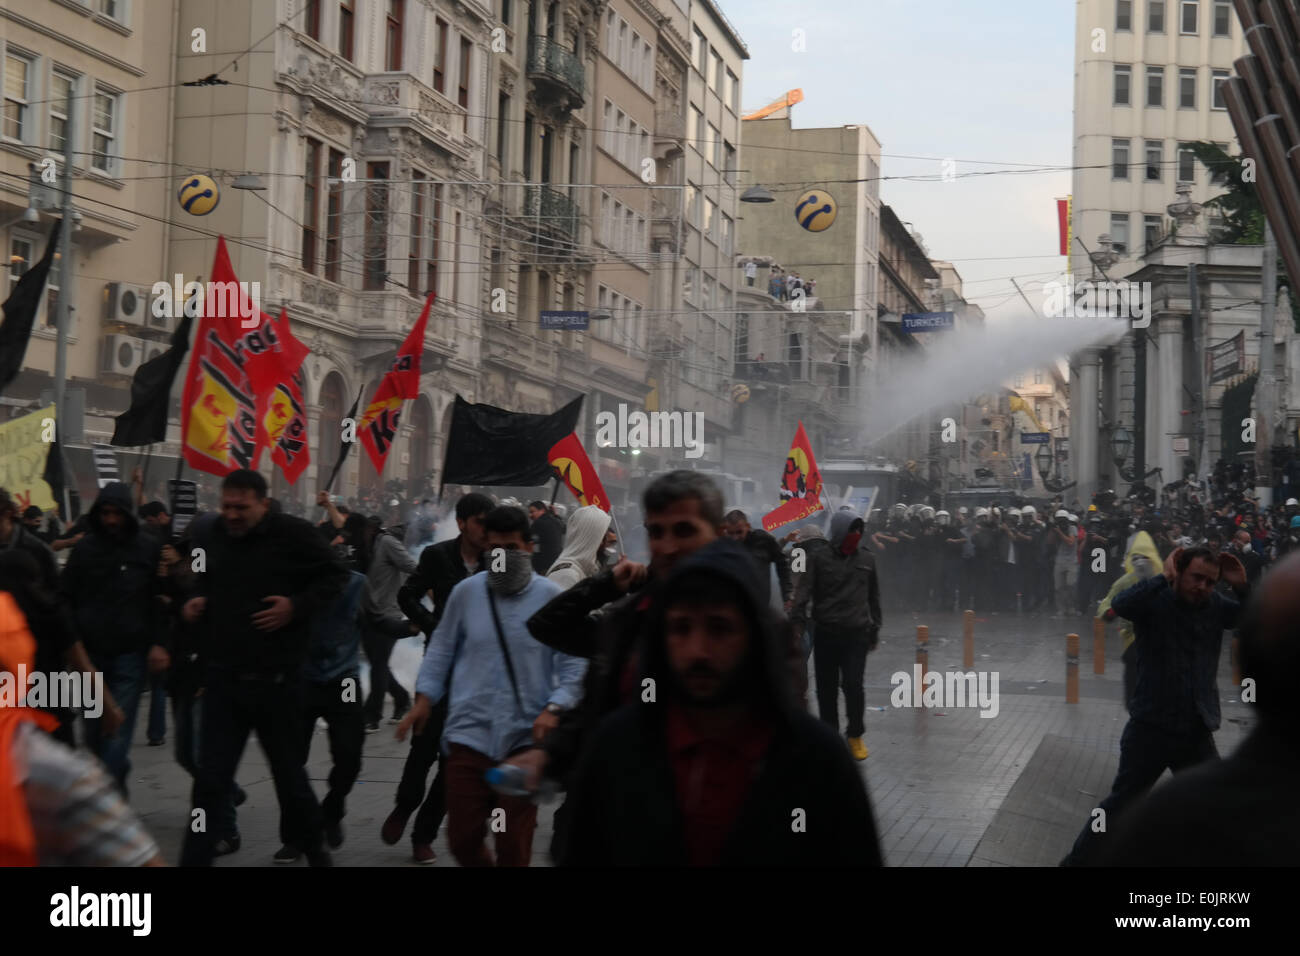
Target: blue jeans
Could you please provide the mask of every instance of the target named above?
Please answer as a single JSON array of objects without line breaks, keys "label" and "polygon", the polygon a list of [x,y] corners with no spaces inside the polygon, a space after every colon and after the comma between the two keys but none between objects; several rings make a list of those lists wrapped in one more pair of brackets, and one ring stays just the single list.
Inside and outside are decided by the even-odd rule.
[{"label": "blue jeans", "polygon": [[166,704],[167,698],[166,685],[167,675],[164,671],[157,674],[150,675],[149,680],[150,700],[147,731],[148,740],[152,742],[164,740],[166,735]]},{"label": "blue jeans", "polygon": [[99,757],[125,797],[127,793],[126,779],[130,769],[129,755],[137,713],[146,677],[146,652],[134,651],[106,658],[91,654],[92,664],[104,674],[105,687],[126,716],[124,722],[113,736],[104,735],[102,727],[102,718],[86,719],[86,744],[88,749]]}]

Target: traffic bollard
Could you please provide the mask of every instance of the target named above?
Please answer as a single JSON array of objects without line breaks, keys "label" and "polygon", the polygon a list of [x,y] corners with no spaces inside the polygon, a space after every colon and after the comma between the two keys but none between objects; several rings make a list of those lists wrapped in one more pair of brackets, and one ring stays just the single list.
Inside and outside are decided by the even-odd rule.
[{"label": "traffic bollard", "polygon": [[966,610],[963,615],[963,642],[964,646],[963,661],[964,668],[971,670],[974,666],[974,630],[975,612],[971,610]]},{"label": "traffic bollard", "polygon": [[1105,675],[1105,655],[1106,621],[1101,618],[1094,618],[1094,674]]},{"label": "traffic bollard", "polygon": [[1077,704],[1079,700],[1079,635],[1075,633],[1067,634],[1067,664],[1066,687],[1066,704]]}]

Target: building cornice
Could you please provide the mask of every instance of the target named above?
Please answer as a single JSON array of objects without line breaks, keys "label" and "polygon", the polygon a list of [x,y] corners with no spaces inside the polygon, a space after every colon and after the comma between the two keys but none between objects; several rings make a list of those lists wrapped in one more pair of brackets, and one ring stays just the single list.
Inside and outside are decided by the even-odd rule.
[{"label": "building cornice", "polygon": [[51,38],[113,67],[136,77],[140,77],[146,75],[146,70],[106,53],[87,43],[66,36],[39,21],[28,18],[4,6],[0,6],[0,16],[42,35]]}]

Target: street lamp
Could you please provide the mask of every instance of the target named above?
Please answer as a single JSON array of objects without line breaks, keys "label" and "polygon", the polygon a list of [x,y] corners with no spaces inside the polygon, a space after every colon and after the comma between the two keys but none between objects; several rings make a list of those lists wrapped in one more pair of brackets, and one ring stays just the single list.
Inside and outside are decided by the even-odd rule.
[{"label": "street lamp", "polygon": [[775,201],[774,196],[762,186],[757,184],[748,188],[740,197],[740,202],[753,203],[771,203]]},{"label": "street lamp", "polygon": [[1034,456],[1038,472],[1045,485],[1053,463],[1053,457],[1051,449],[1049,445],[1045,443],[1040,445]]}]

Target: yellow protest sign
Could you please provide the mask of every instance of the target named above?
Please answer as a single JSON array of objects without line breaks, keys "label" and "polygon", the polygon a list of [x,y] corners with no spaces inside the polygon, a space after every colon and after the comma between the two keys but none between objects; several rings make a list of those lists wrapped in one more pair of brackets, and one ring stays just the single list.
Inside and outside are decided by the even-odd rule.
[{"label": "yellow protest sign", "polygon": [[55,406],[52,404],[33,413],[0,425],[0,488],[6,489],[17,503],[20,511],[33,504],[45,511],[55,506],[51,488],[42,478],[48,455],[53,446],[55,431]]}]

